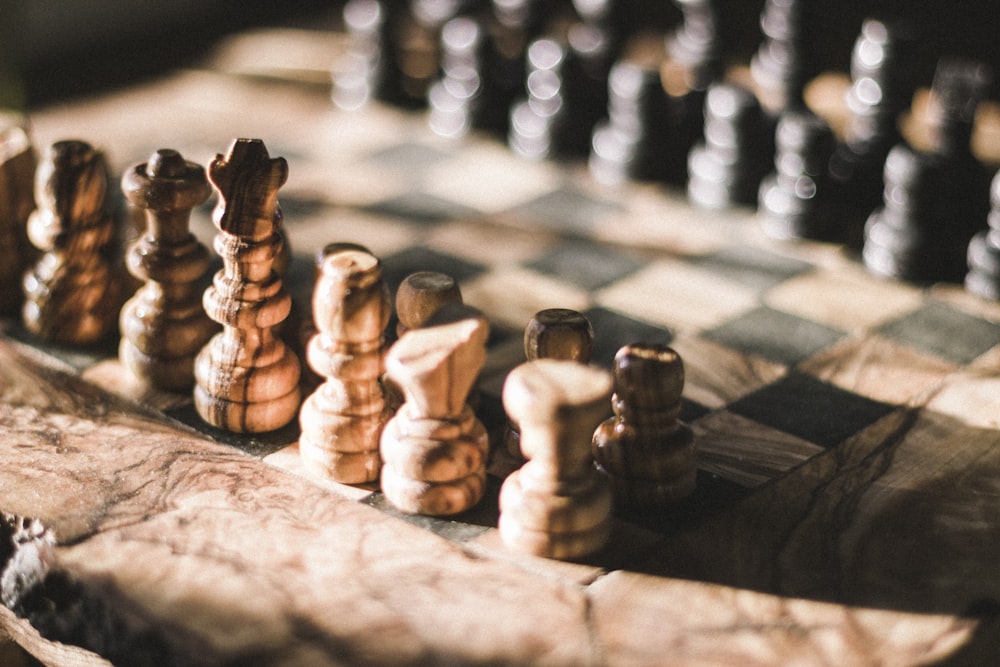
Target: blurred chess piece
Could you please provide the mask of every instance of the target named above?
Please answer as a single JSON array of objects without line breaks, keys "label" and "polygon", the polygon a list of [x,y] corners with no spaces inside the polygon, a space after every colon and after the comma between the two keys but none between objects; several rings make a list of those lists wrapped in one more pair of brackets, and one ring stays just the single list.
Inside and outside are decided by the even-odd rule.
[{"label": "blurred chess piece", "polygon": [[209,178],[219,191],[219,201],[213,212],[213,222],[219,231],[213,244],[223,260],[223,269],[217,272],[202,301],[210,318],[223,325],[223,331],[215,335],[197,356],[195,364],[195,407],[208,424],[238,433],[255,433],[275,430],[291,422],[298,413],[300,398],[300,365],[297,357],[273,331],[290,315],[291,299],[273,265],[283,243],[279,231],[282,219],[276,193],[288,176],[287,162],[282,158],[271,159],[262,141],[254,139],[236,139],[225,156],[218,154],[209,166]]},{"label": "blurred chess piece", "polygon": [[968,262],[969,270],[965,279],[965,286],[971,292],[990,299],[1000,300],[1000,171],[992,179],[991,192],[991,210],[988,215],[988,229],[978,233],[971,241],[968,250]]},{"label": "blurred chess piece", "polygon": [[692,431],[679,417],[684,377],[683,363],[676,351],[665,345],[635,345],[622,347],[616,355],[614,365],[614,394],[612,400],[614,416],[601,423],[594,433],[593,452],[598,468],[608,476],[618,505],[623,508],[651,509],[665,506],[691,494],[696,484],[696,450]]},{"label": "blurred chess piece", "polygon": [[612,493],[607,478],[594,467],[590,446],[593,430],[604,415],[611,392],[611,375],[601,369],[566,360],[539,359],[521,364],[510,372],[503,387],[503,402],[509,418],[521,426],[521,449],[528,462],[507,477],[500,491],[499,533],[504,543],[513,550],[550,558],[571,559],[584,556],[601,548],[610,536]]},{"label": "blurred chess piece", "polygon": [[35,253],[28,239],[26,227],[28,218],[35,207],[33,189],[37,159],[35,151],[25,126],[25,118],[14,114],[0,114],[0,283],[8,286],[0,291],[0,315],[14,315],[20,312],[24,298],[24,292],[19,286],[26,268],[34,260]]},{"label": "blurred chess piece", "polygon": [[348,484],[359,484],[378,481],[380,467],[379,438],[389,414],[380,381],[384,364],[384,335],[391,313],[391,304],[380,261],[368,252],[355,249],[343,249],[324,256],[313,297],[313,315],[318,332],[308,343],[307,356],[310,367],[326,380],[303,403],[300,414],[301,434],[299,442],[300,455],[307,464],[335,481]]},{"label": "blurred chess piece", "polygon": [[44,253],[24,277],[25,301],[23,312],[26,329],[52,342],[78,345],[94,344],[106,338],[116,327],[122,299],[122,274],[116,249],[118,230],[109,206],[107,166],[103,154],[83,141],[61,141],[52,145],[44,155],[36,173],[35,196],[38,207],[28,219],[28,235],[33,245]]},{"label": "blurred chess piece", "polygon": [[127,199],[146,214],[146,230],[130,247],[126,259],[128,272],[145,283],[122,308],[119,321],[122,336],[118,356],[132,374],[157,388],[174,391],[188,391],[194,386],[194,357],[219,327],[206,316],[201,301],[204,280],[210,265],[209,251],[189,230],[190,211],[209,197],[211,189],[202,167],[186,160],[175,150],[162,149],[155,152],[148,162],[133,166],[122,177],[122,189]]}]

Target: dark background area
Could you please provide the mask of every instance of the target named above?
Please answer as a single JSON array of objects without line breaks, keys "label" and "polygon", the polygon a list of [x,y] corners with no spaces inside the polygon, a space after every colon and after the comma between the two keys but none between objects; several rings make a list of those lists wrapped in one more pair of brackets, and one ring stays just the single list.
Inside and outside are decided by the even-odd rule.
[{"label": "dark background area", "polygon": [[[197,0],[0,0],[0,73],[3,79],[1,106],[31,108],[62,99],[132,83],[162,71],[191,64],[211,50],[215,43],[226,35],[257,26],[272,25],[324,28],[335,27],[343,2],[307,0],[286,3],[277,1]],[[809,41],[818,58],[817,69],[847,71],[851,48],[865,17],[903,19],[915,35],[914,76],[918,85],[930,84],[936,62],[943,56],[956,56],[985,62],[995,74],[989,97],[1000,99],[1000,2],[995,0],[805,0],[810,4]],[[759,16],[765,0],[723,0],[728,57],[735,62],[746,62],[760,42]],[[624,0],[628,15],[641,17],[642,25],[667,29],[681,18],[676,5],[669,0]],[[545,0],[556,3],[569,0]]]}]

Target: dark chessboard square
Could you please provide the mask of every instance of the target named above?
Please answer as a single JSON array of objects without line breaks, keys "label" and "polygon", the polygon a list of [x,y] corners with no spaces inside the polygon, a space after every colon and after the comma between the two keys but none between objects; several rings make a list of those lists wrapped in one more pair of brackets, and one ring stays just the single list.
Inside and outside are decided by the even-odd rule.
[{"label": "dark chessboard square", "polygon": [[1000,324],[977,318],[952,308],[940,302],[928,301],[921,307],[880,327],[879,333],[910,346],[960,364],[966,364],[1000,343]]},{"label": "dark chessboard square", "polygon": [[766,307],[758,307],[702,334],[706,338],[746,354],[751,354],[792,366],[840,340],[846,333],[812,321]]},{"label": "dark chessboard square", "polygon": [[689,399],[681,397],[681,406],[680,419],[686,423],[690,423],[712,412],[709,408]]},{"label": "dark chessboard square", "polygon": [[613,202],[596,198],[573,186],[564,186],[521,205],[513,211],[515,215],[533,220],[547,228],[566,233],[584,233],[604,223],[613,214],[621,212],[621,207]]},{"label": "dark chessboard square", "polygon": [[368,155],[366,161],[383,168],[412,178],[416,178],[425,173],[432,166],[450,157],[448,153],[431,146],[414,142],[402,142],[388,147]]},{"label": "dark chessboard square", "polygon": [[481,213],[467,206],[429,194],[417,191],[412,191],[391,198],[376,202],[365,207],[364,210],[376,215],[390,216],[411,222],[428,225],[451,220],[478,217]]},{"label": "dark chessboard square", "polygon": [[486,270],[482,265],[465,260],[455,256],[435,251],[424,247],[411,246],[401,251],[383,258],[384,278],[393,294],[407,276],[418,271],[435,271],[449,275],[459,283],[470,280],[482,274]]},{"label": "dark chessboard square", "polygon": [[805,374],[793,372],[774,383],[765,386],[728,406],[729,410],[759,423],[793,435],[823,447],[830,447],[843,441],[893,411],[896,407],[849,392]]},{"label": "dark chessboard square", "polygon": [[636,320],[617,312],[602,308],[593,308],[583,314],[590,320],[594,330],[595,338],[591,361],[597,365],[610,368],[619,349],[626,344],[639,343],[669,344],[673,339],[673,334],[669,330]]},{"label": "dark chessboard square", "polygon": [[728,248],[715,253],[690,259],[692,264],[745,286],[764,291],[784,281],[813,269],[813,265],[804,261],[780,255],[747,245],[741,245]]},{"label": "dark chessboard square", "polygon": [[533,270],[556,277],[591,291],[604,287],[630,274],[643,266],[644,262],[635,256],[604,245],[579,241],[560,243],[526,265]]}]

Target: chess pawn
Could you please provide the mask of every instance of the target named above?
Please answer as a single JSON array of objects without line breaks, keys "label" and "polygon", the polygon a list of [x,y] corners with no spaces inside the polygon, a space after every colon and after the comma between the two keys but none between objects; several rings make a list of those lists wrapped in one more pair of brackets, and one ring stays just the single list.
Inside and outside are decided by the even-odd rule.
[{"label": "chess pawn", "polygon": [[593,454],[599,470],[606,474],[611,483],[617,504],[622,507],[649,509],[660,507],[689,495],[694,491],[696,480],[695,443],[691,429],[678,419],[684,376],[683,362],[674,350],[665,345],[637,345],[624,346],[616,355],[614,366],[614,393],[612,400],[614,415],[600,424],[593,435]]},{"label": "chess pawn", "polygon": [[391,313],[391,305],[387,287],[382,278],[381,261],[366,251],[353,249],[344,249],[324,257],[313,298],[313,315],[318,332],[310,341],[307,348],[307,363],[326,381],[304,401],[300,413],[301,433],[299,447],[303,461],[335,481],[348,484],[360,484],[377,481],[380,469],[379,438],[388,414],[380,381],[383,369],[384,335]]},{"label": "chess pawn", "polygon": [[612,494],[608,480],[594,468],[590,447],[592,431],[604,415],[611,392],[611,376],[604,370],[566,360],[538,359],[520,365],[511,371],[504,384],[502,398],[508,417],[521,425],[521,450],[527,462],[504,480],[499,497],[499,533],[504,543],[511,549],[540,556],[563,559],[578,558],[600,549],[609,538]]},{"label": "chess pawn", "polygon": [[121,301],[121,276],[117,265],[115,247],[118,230],[108,205],[108,172],[104,155],[83,141],[60,141],[50,147],[36,172],[35,195],[38,207],[28,219],[28,236],[34,246],[44,253],[24,277],[25,302],[23,310],[24,322],[27,329],[43,338],[54,342],[78,345],[95,344],[115,330]]},{"label": "chess pawn", "polygon": [[987,220],[989,228],[976,234],[968,246],[968,262],[969,270],[965,279],[966,290],[986,298],[1000,300],[1000,171],[993,178],[990,192],[991,208]]},{"label": "chess pawn", "polygon": [[223,325],[223,331],[215,335],[197,356],[195,363],[195,407],[203,419],[216,427],[240,433],[254,433],[274,430],[288,424],[297,414],[300,401],[300,365],[297,357],[272,330],[288,317],[292,301],[272,263],[281,251],[281,215],[276,192],[288,177],[287,162],[282,158],[271,159],[261,140],[236,139],[225,156],[219,155],[210,163],[209,178],[219,191],[219,201],[213,212],[213,221],[219,232],[213,243],[223,262],[223,269],[215,274],[212,285],[204,292],[203,305],[210,318]]},{"label": "chess pawn", "polygon": [[462,304],[462,297],[460,289],[454,278],[443,273],[431,271],[420,271],[407,276],[397,289],[395,305],[398,320],[396,332],[399,338],[409,330],[421,327],[447,303]]},{"label": "chess pawn", "polygon": [[[524,353],[527,361],[543,358],[569,360],[584,364],[589,363],[593,346],[594,334],[591,322],[582,314],[572,309],[552,308],[537,312],[526,326],[524,334]],[[508,453],[516,459],[522,459],[520,443],[520,430],[516,423],[508,420],[504,438]]]},{"label": "chess pawn", "polygon": [[404,403],[386,425],[381,438],[382,469],[381,486],[386,499],[399,510],[410,514],[451,515],[469,509],[481,499],[485,489],[488,448],[487,432],[467,403],[467,397],[486,358],[487,321],[480,315],[471,317],[466,307],[459,317],[408,331],[390,349],[386,357],[386,373],[404,392]]},{"label": "chess pawn", "polygon": [[22,289],[9,287],[19,283],[26,268],[32,258],[32,249],[27,237],[26,226],[28,218],[34,208],[33,183],[36,166],[36,155],[28,134],[23,125],[24,119],[3,117],[0,132],[0,283],[8,286],[0,291],[0,315],[13,315],[21,311],[24,295]]},{"label": "chess pawn", "polygon": [[137,377],[160,389],[175,391],[189,391],[194,383],[194,358],[219,327],[206,316],[201,304],[202,282],[210,266],[209,252],[189,230],[189,218],[192,208],[204,202],[212,192],[202,167],[186,160],[175,150],[161,149],[154,153],[148,162],[136,165],[127,171],[122,178],[122,188],[126,198],[146,214],[146,231],[128,250],[126,264],[129,272],[145,283],[123,307],[119,320],[121,335],[119,356],[123,364]]}]

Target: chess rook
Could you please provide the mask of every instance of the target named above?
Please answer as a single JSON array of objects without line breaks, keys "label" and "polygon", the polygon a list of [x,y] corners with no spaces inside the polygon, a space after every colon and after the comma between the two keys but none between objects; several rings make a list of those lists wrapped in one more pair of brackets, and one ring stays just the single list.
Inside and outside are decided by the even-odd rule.
[{"label": "chess rook", "polygon": [[480,500],[485,489],[488,448],[487,432],[467,403],[467,398],[486,357],[487,321],[480,315],[473,315],[468,308],[458,308],[459,317],[449,317],[420,329],[410,330],[391,347],[386,357],[386,375],[403,390],[404,403],[386,425],[381,438],[382,469],[381,486],[387,500],[399,510],[410,514],[451,515],[469,509]]},{"label": "chess rook", "polygon": [[50,146],[36,172],[35,197],[38,206],[27,222],[29,239],[43,254],[24,277],[25,300],[23,314],[26,328],[44,339],[64,344],[85,345],[98,343],[115,329],[121,304],[122,277],[115,251],[118,231],[108,203],[108,170],[103,154],[83,141],[60,141]]},{"label": "chess rook", "polygon": [[211,189],[202,167],[186,160],[175,150],[162,149],[155,152],[148,162],[135,165],[122,176],[122,189],[127,199],[146,213],[146,231],[129,249],[126,256],[126,266],[132,275],[145,283],[123,307],[119,321],[121,336],[119,356],[124,366],[137,377],[157,388],[176,391],[189,391],[194,385],[194,358],[219,327],[207,317],[202,305],[202,284],[210,265],[209,251],[189,230],[190,210],[210,197]]},{"label": "chess rook", "polygon": [[504,481],[499,498],[500,513],[499,530],[503,542],[511,549],[540,556],[563,559],[582,557],[601,548],[609,537],[612,494],[608,480],[594,468],[590,447],[593,430],[605,414],[611,391],[611,378],[607,371],[567,360],[539,359],[519,365],[509,374],[503,388],[503,403],[509,417],[521,427],[521,450],[527,462]]},{"label": "chess rook", "polygon": [[[571,309],[553,308],[542,310],[535,314],[526,326],[523,339],[525,357],[527,361],[543,358],[569,360],[584,364],[589,363],[594,341],[594,333],[591,323],[583,314]],[[522,459],[520,444],[520,431],[517,424],[508,419],[504,437],[508,453],[517,460]]]},{"label": "chess rook", "polygon": [[599,470],[606,474],[611,482],[616,502],[620,507],[646,509],[661,507],[691,494],[695,488],[696,472],[695,445],[692,430],[679,419],[681,393],[684,382],[684,370],[682,360],[674,350],[665,345],[634,344],[622,347],[616,355],[614,365],[614,393],[612,400],[614,415],[600,424],[593,435],[593,454]]},{"label": "chess rook", "polygon": [[300,455],[305,463],[336,481],[349,484],[359,484],[378,481],[380,467],[379,441],[388,413],[380,381],[384,363],[384,335],[391,313],[391,304],[380,261],[369,253],[359,249],[346,248],[327,255],[323,260],[313,298],[313,315],[318,332],[310,341],[307,348],[307,359],[311,368],[326,380],[303,403],[300,414],[301,434],[299,442]]},{"label": "chess rook", "polygon": [[[0,284],[17,285],[21,280],[25,270],[33,258],[33,252],[27,236],[26,226],[28,218],[34,208],[33,184],[36,166],[36,155],[22,118],[0,115],[0,216]],[[9,287],[0,291],[0,315],[14,315],[20,312],[24,296],[23,290]]]},{"label": "chess rook", "polygon": [[195,406],[204,420],[214,426],[241,433],[265,432],[282,427],[296,417],[300,400],[298,358],[272,330],[289,316],[292,301],[273,265],[282,245],[279,230],[282,218],[276,192],[288,177],[287,162],[282,158],[271,159],[261,140],[236,139],[225,156],[217,155],[209,166],[209,178],[219,191],[219,201],[213,212],[213,221],[219,231],[213,245],[223,261],[223,269],[214,275],[213,284],[204,292],[203,303],[209,317],[223,325],[222,333],[216,334],[197,356],[195,366]]}]

